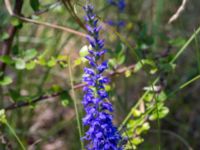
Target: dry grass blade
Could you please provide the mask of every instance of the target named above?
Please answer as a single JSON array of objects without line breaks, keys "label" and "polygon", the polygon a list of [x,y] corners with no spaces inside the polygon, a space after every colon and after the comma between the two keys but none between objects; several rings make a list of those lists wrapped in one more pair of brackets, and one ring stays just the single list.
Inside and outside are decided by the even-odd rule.
[{"label": "dry grass blade", "polygon": [[188,0],[183,0],[181,5],[173,16],[169,19],[168,24],[170,24],[176,20],[177,20],[177,19],[180,15],[185,9],[185,8],[187,1]]}]

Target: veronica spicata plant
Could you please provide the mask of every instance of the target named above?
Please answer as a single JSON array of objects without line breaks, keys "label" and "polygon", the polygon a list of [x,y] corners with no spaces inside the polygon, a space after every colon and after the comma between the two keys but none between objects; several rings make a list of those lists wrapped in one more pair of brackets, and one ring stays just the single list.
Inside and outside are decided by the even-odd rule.
[{"label": "veronica spicata plant", "polygon": [[[107,0],[110,5],[117,7],[118,11],[119,14],[123,13],[125,9],[126,5],[125,0]],[[125,22],[122,20],[119,19],[115,20],[108,20],[107,23],[111,26],[115,26],[116,27],[121,28],[125,26]]]},{"label": "veronica spicata plant", "polygon": [[87,38],[93,50],[89,50],[89,55],[85,57],[89,61],[90,67],[84,69],[83,82],[88,83],[83,87],[84,95],[82,103],[83,103],[86,114],[83,120],[83,124],[88,128],[83,139],[86,140],[87,146],[85,147],[89,150],[121,150],[122,148],[119,144],[122,138],[117,129],[113,124],[112,119],[113,121],[113,116],[110,114],[113,110],[112,104],[108,101],[108,94],[105,89],[105,84],[109,84],[109,80],[107,77],[103,76],[103,72],[108,68],[108,61],[101,62],[102,56],[107,52],[104,48],[104,40],[100,39],[99,34],[102,26],[98,26],[98,20],[95,15],[93,11],[93,7],[89,4],[84,7],[84,9],[86,14],[85,19],[87,23],[86,27],[88,31],[89,35]]}]

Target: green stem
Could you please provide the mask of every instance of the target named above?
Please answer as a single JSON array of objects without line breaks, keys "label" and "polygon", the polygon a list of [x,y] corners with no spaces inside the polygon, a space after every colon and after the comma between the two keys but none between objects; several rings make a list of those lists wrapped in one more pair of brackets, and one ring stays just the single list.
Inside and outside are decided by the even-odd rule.
[{"label": "green stem", "polygon": [[[188,150],[193,150],[193,149],[185,139],[179,135],[174,132],[167,130],[160,130],[162,131],[158,131],[162,133],[171,135],[175,137],[176,138],[186,146]],[[152,132],[157,132],[157,130],[150,130],[150,132],[151,132],[154,133]]]},{"label": "green stem", "polygon": [[157,133],[158,139],[158,150],[161,150],[161,133],[160,135],[161,132],[160,131],[161,129],[160,126],[161,128],[160,121],[159,117],[160,118],[159,116],[159,112],[158,105],[157,96],[155,96],[156,98],[155,97],[156,107],[157,120],[158,130],[158,135]]},{"label": "green stem", "polygon": [[200,75],[197,75],[197,76],[188,81],[180,86],[179,89],[183,89],[184,88],[193,82],[199,79],[200,77]]},{"label": "green stem", "polygon": [[187,41],[183,46],[177,53],[172,60],[171,63],[174,63],[177,59],[183,52],[188,46],[195,38],[200,32],[200,25],[198,28]]},{"label": "green stem", "polygon": [[[200,32],[200,25],[198,28],[191,36],[183,46],[177,53],[174,57],[170,62],[172,64],[177,60],[184,51],[194,39]],[[149,90],[145,92],[137,102],[132,108],[131,110],[138,107],[143,100],[146,95],[149,94],[150,90]],[[119,127],[119,130],[123,129],[122,128],[127,122],[132,115],[132,111],[130,111],[127,116]],[[159,80],[159,78],[156,78],[153,83],[154,86]]]},{"label": "green stem", "polygon": [[[74,90],[73,77],[71,67],[70,58],[68,59],[69,71],[70,81],[72,92],[72,97],[74,105],[76,116],[76,117],[78,128],[80,139],[83,137],[81,128],[81,124],[79,119],[78,104],[77,106],[76,95]],[[83,150],[84,148],[84,144],[82,140],[80,140],[81,144],[81,149]]]},{"label": "green stem", "polygon": [[22,149],[22,150],[26,150],[25,147],[22,142],[17,135],[14,130],[7,121],[4,122],[5,124],[9,129],[14,136],[18,142]]},{"label": "green stem", "polygon": [[197,61],[198,69],[198,73],[200,73],[200,50],[198,42],[198,39],[196,35],[195,38],[195,45],[196,53]]},{"label": "green stem", "polygon": [[161,19],[163,15],[162,16],[164,8],[163,5],[164,7],[164,0],[155,0],[155,6],[156,4],[155,9],[155,17],[153,26],[154,40],[154,44],[153,46],[154,50],[157,50],[159,39],[159,35],[161,23]]}]

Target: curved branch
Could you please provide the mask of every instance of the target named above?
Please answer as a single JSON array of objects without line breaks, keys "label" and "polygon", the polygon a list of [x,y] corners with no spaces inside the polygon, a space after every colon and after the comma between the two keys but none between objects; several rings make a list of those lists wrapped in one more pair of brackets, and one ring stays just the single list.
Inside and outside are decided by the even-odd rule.
[{"label": "curved branch", "polygon": [[[10,51],[13,41],[14,38],[18,29],[16,26],[10,25],[7,32],[9,36],[8,37],[7,39],[3,41],[2,49],[0,51],[0,56],[7,55],[9,55]],[[15,5],[13,11],[11,5],[10,6],[7,0],[5,0],[5,3],[7,7],[8,5],[7,9],[9,12],[9,13],[13,12],[17,15],[20,15],[23,3],[23,0],[15,0]],[[0,70],[4,71],[6,67],[6,64],[2,62],[0,62]]]},{"label": "curved branch", "polygon": [[85,38],[87,35],[87,34],[74,30],[73,29],[58,25],[46,22],[39,21],[35,20],[25,17],[21,16],[18,14],[14,12],[10,9],[11,7],[11,5],[10,0],[4,0],[5,2],[6,8],[11,16],[17,17],[19,19],[25,22],[33,23],[34,24],[41,25],[52,28],[60,30],[74,34]]},{"label": "curved branch", "polygon": [[178,9],[174,15],[173,13],[173,16],[169,19],[168,24],[169,24],[175,21],[180,15],[184,10],[187,2],[187,0],[183,0],[181,5]]},{"label": "curved branch", "polygon": [[[52,98],[60,96],[64,91],[65,90],[61,91],[60,92],[47,95],[44,95],[37,98],[31,101],[25,101],[25,102],[23,101],[18,103],[14,103],[2,109],[5,109],[7,111],[23,107],[32,105],[38,102],[46,100],[50,98]],[[113,76],[124,73],[125,72],[128,70],[133,70],[135,66],[136,65],[130,65],[130,66],[117,69],[117,70],[112,72],[107,75],[108,76]],[[74,85],[74,89],[79,89],[85,86],[87,84],[83,83],[78,84]]]}]

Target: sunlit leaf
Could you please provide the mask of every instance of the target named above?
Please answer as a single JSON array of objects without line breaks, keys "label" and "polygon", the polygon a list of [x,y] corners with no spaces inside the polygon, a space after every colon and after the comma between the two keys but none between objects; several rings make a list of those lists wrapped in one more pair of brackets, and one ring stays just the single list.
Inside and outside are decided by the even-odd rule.
[{"label": "sunlit leaf", "polygon": [[80,49],[79,54],[81,57],[84,57],[88,55],[89,54],[88,49],[90,48],[86,45],[84,46]]},{"label": "sunlit leaf", "polygon": [[1,41],[5,40],[9,38],[9,34],[7,32],[3,32],[0,36],[0,41]]},{"label": "sunlit leaf", "polygon": [[24,58],[26,61],[34,58],[37,54],[37,50],[35,49],[29,49],[25,51],[24,54]]},{"label": "sunlit leaf", "polygon": [[5,86],[11,84],[13,81],[11,77],[7,76],[3,76],[0,80],[0,84],[1,86]]},{"label": "sunlit leaf", "polygon": [[26,64],[26,69],[29,70],[33,70],[34,69],[36,65],[35,61],[31,61],[27,63]]},{"label": "sunlit leaf", "polygon": [[17,58],[15,61],[15,65],[16,69],[21,70],[25,69],[26,65],[25,60],[21,59],[22,58]]},{"label": "sunlit leaf", "polygon": [[60,95],[61,104],[65,107],[68,106],[69,102],[71,98],[68,92],[66,91],[64,92]]},{"label": "sunlit leaf", "polygon": [[4,55],[5,56],[0,56],[0,61],[5,63],[8,64],[12,64],[13,62],[12,58],[10,56]]},{"label": "sunlit leaf", "polygon": [[56,65],[56,61],[55,58],[52,57],[48,62],[47,65],[48,67],[52,67]]},{"label": "sunlit leaf", "polygon": [[165,117],[169,112],[169,109],[167,107],[164,107],[160,108],[159,110],[159,107],[157,111],[156,109],[149,118],[151,120],[161,119]]}]

